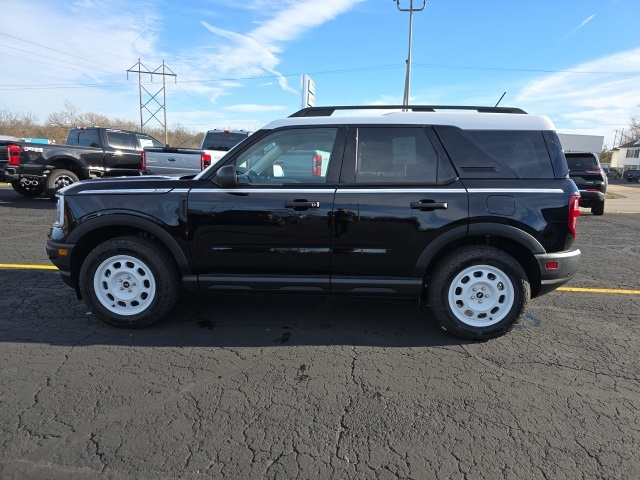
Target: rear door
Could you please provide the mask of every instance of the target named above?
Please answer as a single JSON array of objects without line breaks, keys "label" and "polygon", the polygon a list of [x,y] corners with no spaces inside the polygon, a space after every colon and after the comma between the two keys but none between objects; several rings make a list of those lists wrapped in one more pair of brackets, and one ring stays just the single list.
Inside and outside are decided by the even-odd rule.
[{"label": "rear door", "polygon": [[112,130],[106,130],[105,134],[106,138],[105,153],[105,166],[107,170],[130,169],[141,169],[141,150],[138,146],[136,138],[132,132]]},{"label": "rear door", "polygon": [[468,207],[466,190],[456,176],[433,131],[419,126],[370,126],[350,129],[340,185],[336,193],[332,218],[331,257],[332,291],[413,295],[420,295],[429,247],[435,239],[447,239],[446,231],[465,236],[467,227]]}]

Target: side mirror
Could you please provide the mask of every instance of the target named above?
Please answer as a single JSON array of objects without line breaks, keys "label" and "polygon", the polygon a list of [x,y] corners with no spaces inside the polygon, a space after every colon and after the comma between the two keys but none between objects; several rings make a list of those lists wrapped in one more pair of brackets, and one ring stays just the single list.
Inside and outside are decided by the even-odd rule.
[{"label": "side mirror", "polygon": [[238,180],[234,165],[226,165],[217,170],[216,176],[217,183],[220,187],[227,188],[235,188],[238,184]]}]

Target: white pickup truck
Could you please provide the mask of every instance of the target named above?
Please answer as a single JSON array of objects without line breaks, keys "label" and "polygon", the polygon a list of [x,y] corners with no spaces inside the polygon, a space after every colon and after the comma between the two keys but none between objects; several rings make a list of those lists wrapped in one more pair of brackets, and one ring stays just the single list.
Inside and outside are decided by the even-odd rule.
[{"label": "white pickup truck", "polygon": [[232,148],[251,134],[247,131],[217,130],[210,130],[204,135],[201,149],[178,148],[169,146],[161,147],[148,147],[144,149],[145,169],[148,174],[177,177],[197,174],[202,170],[210,165],[215,163]]}]

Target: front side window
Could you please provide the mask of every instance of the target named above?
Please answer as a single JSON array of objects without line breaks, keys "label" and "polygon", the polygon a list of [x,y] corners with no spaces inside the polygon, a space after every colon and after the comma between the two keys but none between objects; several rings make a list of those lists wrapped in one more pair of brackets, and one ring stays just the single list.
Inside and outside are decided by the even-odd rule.
[{"label": "front side window", "polygon": [[400,127],[396,128],[380,127],[358,128],[356,175],[356,183],[380,182],[389,183],[433,183],[437,181],[438,169],[438,157],[423,128],[415,127]]},{"label": "front side window", "polygon": [[337,128],[298,128],[277,131],[261,139],[240,155],[234,163],[240,184],[314,183],[324,183],[331,160],[331,156],[337,136]]},{"label": "front side window", "polygon": [[129,133],[123,132],[116,132],[108,131],[107,134],[108,143],[110,147],[118,149],[124,149],[135,150],[136,147],[133,135]]}]

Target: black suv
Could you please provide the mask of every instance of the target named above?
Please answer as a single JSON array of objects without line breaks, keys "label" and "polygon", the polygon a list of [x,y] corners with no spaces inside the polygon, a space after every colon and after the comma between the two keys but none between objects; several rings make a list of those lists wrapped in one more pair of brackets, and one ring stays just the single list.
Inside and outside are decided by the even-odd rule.
[{"label": "black suv", "polygon": [[580,207],[591,208],[593,215],[603,215],[605,206],[606,191],[608,184],[608,178],[600,164],[596,154],[589,152],[564,152],[566,157],[569,169],[569,176],[576,184],[580,192]]},{"label": "black suv", "polygon": [[623,178],[627,180],[629,182],[636,182],[636,183],[640,182],[640,170],[636,169],[627,169],[629,170],[625,170],[623,174]]},{"label": "black suv", "polygon": [[[138,328],[158,321],[172,309],[181,285],[192,292],[241,292],[258,291],[313,294],[387,295],[427,299],[431,312],[443,328],[465,339],[487,339],[507,333],[523,313],[529,299],[549,292],[570,280],[578,268],[580,251],[572,247],[576,233],[579,193],[572,180],[554,127],[547,117],[530,115],[518,109],[485,107],[375,106],[376,110],[393,111],[384,115],[363,115],[370,107],[313,107],[269,124],[242,142],[219,162],[192,178],[145,177],[81,181],[59,192],[58,217],[49,235],[46,251],[64,279],[84,299],[95,316],[112,325]],[[305,152],[307,167],[288,168],[291,151]],[[355,110],[355,116],[332,115],[337,110]]]}]

